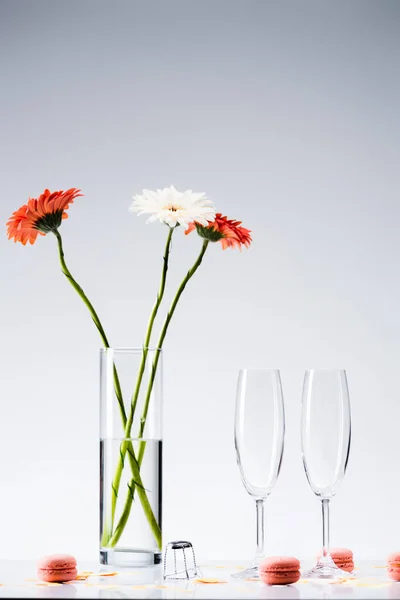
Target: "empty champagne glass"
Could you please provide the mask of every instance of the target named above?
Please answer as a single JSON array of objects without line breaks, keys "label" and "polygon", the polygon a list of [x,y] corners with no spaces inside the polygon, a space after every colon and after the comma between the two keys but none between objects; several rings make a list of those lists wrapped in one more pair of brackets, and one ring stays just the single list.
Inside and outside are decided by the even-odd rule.
[{"label": "empty champagne glass", "polygon": [[330,533],[329,522],[329,511],[330,501],[335,495],[342,481],[345,474],[349,456],[351,436],[351,421],[349,393],[346,372],[342,370],[307,370],[305,374],[302,398],[302,422],[301,431],[303,463],[308,481],[313,492],[321,500],[323,532],[322,555],[315,567],[308,572],[303,574],[304,577],[330,579],[343,576],[348,577],[349,573],[341,570],[335,564],[330,554],[329,537]]},{"label": "empty champagne glass", "polygon": [[280,374],[278,370],[252,369],[244,369],[239,372],[235,416],[235,444],[237,460],[242,480],[247,491],[255,499],[257,525],[256,554],[253,562],[249,568],[232,576],[242,578],[259,578],[258,570],[259,564],[264,555],[264,544],[265,540],[264,525],[264,505],[276,482],[279,474],[283,455],[285,426],[284,404]]}]

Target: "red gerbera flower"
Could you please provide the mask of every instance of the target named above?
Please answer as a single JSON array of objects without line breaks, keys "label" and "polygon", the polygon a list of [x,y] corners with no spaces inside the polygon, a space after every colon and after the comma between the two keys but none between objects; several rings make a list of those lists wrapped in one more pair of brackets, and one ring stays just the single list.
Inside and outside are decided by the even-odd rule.
[{"label": "red gerbera flower", "polygon": [[54,192],[50,192],[47,188],[37,199],[32,198],[24,205],[14,212],[7,223],[7,229],[8,239],[14,239],[15,242],[20,241],[24,246],[28,241],[32,245],[36,240],[38,235],[45,235],[49,232],[57,230],[61,224],[63,219],[68,218],[67,210],[76,197],[82,196],[79,189],[71,188],[65,191],[62,190]]},{"label": "red gerbera flower", "polygon": [[213,242],[220,241],[223,249],[237,247],[241,250],[242,246],[249,247],[252,241],[251,231],[241,226],[241,221],[231,220],[219,213],[217,213],[214,221],[207,226],[203,226],[196,223],[191,223],[185,233],[188,234],[195,229],[201,237]]}]

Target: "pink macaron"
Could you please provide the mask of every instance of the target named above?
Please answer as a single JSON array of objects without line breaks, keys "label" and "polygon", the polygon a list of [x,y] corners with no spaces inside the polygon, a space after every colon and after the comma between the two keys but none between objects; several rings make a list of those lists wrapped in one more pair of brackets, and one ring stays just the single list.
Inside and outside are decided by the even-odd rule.
[{"label": "pink macaron", "polygon": [[286,585],[296,583],[300,577],[300,562],[295,557],[271,557],[263,560],[259,569],[261,579],[265,584],[272,585]]},{"label": "pink macaron", "polygon": [[400,581],[400,552],[398,552],[390,555],[387,560],[388,568],[388,575],[392,580],[396,581]]},{"label": "pink macaron", "polygon": [[58,582],[60,583],[74,580],[77,576],[77,560],[72,556],[64,554],[56,554],[54,555],[46,556],[38,561],[38,578],[46,582]]},{"label": "pink macaron", "polygon": [[[332,558],[337,567],[347,572],[352,572],[354,569],[353,553],[350,549],[344,548],[331,548],[330,553]],[[321,552],[318,556],[318,558],[321,558],[322,554]]]}]

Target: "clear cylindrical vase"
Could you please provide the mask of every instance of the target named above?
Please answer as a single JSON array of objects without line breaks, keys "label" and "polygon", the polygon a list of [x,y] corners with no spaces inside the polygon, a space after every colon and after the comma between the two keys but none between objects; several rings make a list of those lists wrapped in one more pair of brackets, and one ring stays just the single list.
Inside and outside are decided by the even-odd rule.
[{"label": "clear cylindrical vase", "polygon": [[145,348],[108,348],[101,351],[100,364],[100,562],[107,565],[136,567],[156,565],[161,562],[162,540],[161,536],[162,520],[162,363],[161,350]]}]

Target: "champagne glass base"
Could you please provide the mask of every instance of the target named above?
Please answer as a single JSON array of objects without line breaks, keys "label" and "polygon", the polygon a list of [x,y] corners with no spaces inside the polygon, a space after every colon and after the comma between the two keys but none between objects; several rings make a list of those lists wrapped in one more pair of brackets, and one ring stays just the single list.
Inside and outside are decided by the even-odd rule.
[{"label": "champagne glass base", "polygon": [[326,579],[335,580],[341,578],[348,578],[353,576],[353,574],[343,570],[336,566],[336,565],[332,559],[325,562],[320,561],[310,570],[302,573],[302,578],[309,579]]},{"label": "champagne glass base", "polygon": [[233,574],[232,575],[233,578],[242,579],[260,580],[259,571],[259,570],[258,566],[253,566],[246,569]]}]

